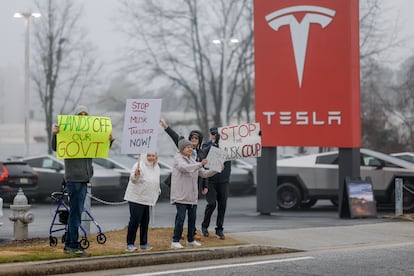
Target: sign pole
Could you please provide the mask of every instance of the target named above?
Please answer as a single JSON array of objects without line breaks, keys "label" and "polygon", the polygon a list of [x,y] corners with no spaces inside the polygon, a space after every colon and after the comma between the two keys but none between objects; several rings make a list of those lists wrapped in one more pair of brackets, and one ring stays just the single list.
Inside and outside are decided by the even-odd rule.
[{"label": "sign pole", "polygon": [[396,178],[395,181],[395,216],[401,216],[403,213],[403,182],[401,178]]}]

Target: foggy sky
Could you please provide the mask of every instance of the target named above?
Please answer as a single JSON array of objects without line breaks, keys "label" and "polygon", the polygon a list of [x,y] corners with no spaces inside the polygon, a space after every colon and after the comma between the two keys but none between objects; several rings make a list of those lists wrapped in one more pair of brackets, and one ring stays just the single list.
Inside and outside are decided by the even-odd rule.
[{"label": "foggy sky", "polygon": [[[18,11],[36,11],[34,3],[34,0],[0,0],[0,36],[2,39],[0,46],[0,97],[5,97],[9,102],[6,106],[0,104],[0,123],[11,119],[10,118],[20,121],[22,118],[22,112],[12,113],[16,111],[18,104],[17,100],[7,99],[7,97],[17,97],[21,99],[23,95],[24,73],[24,20],[13,18],[13,14]],[[119,55],[125,43],[125,39],[123,35],[115,30],[116,23],[122,22],[122,19],[116,19],[117,11],[120,0],[76,0],[84,6],[84,14],[82,20],[82,26],[86,29],[89,34],[88,38],[93,45],[97,48],[99,58],[106,66],[105,73],[111,70],[111,64],[116,64],[116,59]],[[412,16],[414,9],[414,0],[381,0],[380,2],[388,12],[383,24],[398,24],[399,39],[412,37],[406,47],[394,49],[384,56],[382,60],[388,62],[391,67],[396,68],[406,58],[414,54],[414,31],[411,26],[414,26],[414,16]],[[105,89],[110,78],[106,78],[101,81]],[[31,31],[36,23],[36,18],[31,18]],[[31,103],[35,102],[36,96],[31,93]],[[2,118],[9,113],[10,117],[6,119]],[[383,29],[387,29],[387,26],[379,26]],[[29,66],[36,66],[34,63]],[[34,39],[32,34],[31,41]]]},{"label": "foggy sky", "polygon": [[[84,9],[83,26],[87,29],[91,41],[99,50],[99,54],[106,63],[112,63],[122,47],[124,38],[120,33],[116,32],[114,18],[117,15],[116,10],[119,4],[120,0],[77,0],[84,5]],[[34,0],[0,0],[0,35],[3,39],[0,45],[0,68],[10,65],[23,67],[24,57],[24,20],[13,18],[13,14],[18,11],[35,11]],[[388,14],[391,21],[400,15],[400,19],[398,23],[401,27],[401,36],[405,37],[412,36],[410,50],[414,51],[414,36],[412,26],[414,26],[414,16],[412,16],[414,9],[414,0],[380,0],[381,3],[390,10]],[[408,51],[401,50],[401,54],[398,58],[406,55]],[[35,24],[34,18],[31,25]]]}]

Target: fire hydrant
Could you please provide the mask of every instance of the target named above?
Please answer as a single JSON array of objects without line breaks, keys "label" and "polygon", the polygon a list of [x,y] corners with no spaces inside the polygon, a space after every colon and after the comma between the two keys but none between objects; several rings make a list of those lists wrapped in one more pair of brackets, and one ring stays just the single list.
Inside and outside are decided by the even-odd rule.
[{"label": "fire hydrant", "polygon": [[29,211],[32,205],[28,205],[28,200],[23,191],[20,187],[13,201],[13,205],[10,205],[10,209],[14,210],[13,211],[13,215],[8,218],[14,223],[14,240],[28,240],[28,224],[34,222],[34,214]]}]

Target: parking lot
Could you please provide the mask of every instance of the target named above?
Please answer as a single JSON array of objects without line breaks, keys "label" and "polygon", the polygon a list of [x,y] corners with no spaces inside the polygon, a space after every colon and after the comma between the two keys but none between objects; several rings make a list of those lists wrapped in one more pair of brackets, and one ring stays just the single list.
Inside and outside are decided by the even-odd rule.
[{"label": "parking lot", "polygon": [[[33,179],[22,173],[14,177],[13,184],[16,187],[8,192],[9,196],[3,193],[5,202],[10,203],[17,191],[18,187],[24,188],[30,203],[50,202],[50,195],[52,192],[61,191],[63,182],[64,172],[64,163],[62,159],[57,159],[54,155],[43,154],[23,158],[15,157],[11,160],[16,160],[27,163],[30,168],[25,171],[33,170]],[[94,175],[91,180],[91,184],[92,194],[103,201],[112,202],[118,202],[123,200],[124,193],[129,179],[130,170],[138,158],[134,156],[124,155],[113,155],[106,159],[93,159]],[[254,193],[254,177],[252,168],[246,168],[235,161],[232,167],[232,172],[230,180],[230,194],[235,195],[244,195]],[[164,181],[172,171],[173,156],[159,156],[160,173],[161,199],[165,200],[169,200],[169,187],[164,184]],[[0,188],[5,186],[1,184],[2,178],[0,178]]]}]

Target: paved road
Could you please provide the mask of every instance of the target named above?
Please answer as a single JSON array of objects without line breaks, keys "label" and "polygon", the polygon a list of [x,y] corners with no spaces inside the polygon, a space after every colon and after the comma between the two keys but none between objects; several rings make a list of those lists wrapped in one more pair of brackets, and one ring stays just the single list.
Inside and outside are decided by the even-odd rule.
[{"label": "paved road", "polygon": [[[311,259],[299,260],[300,266],[296,262],[284,265],[256,265],[240,270],[240,275],[268,275],[274,273],[286,275],[333,275],[391,275],[409,275],[414,270],[411,259],[414,242],[413,222],[392,219],[383,217],[384,214],[393,214],[389,211],[379,211],[378,218],[362,219],[340,219],[335,208],[326,202],[320,202],[316,207],[309,210],[287,211],[279,211],[267,216],[259,215],[256,211],[256,197],[230,197],[225,227],[225,231],[237,239],[248,244],[244,247],[204,248],[183,251],[157,252],[142,254],[114,257],[98,257],[51,262],[12,264],[2,264],[0,274],[9,275],[14,270],[18,276],[24,271],[33,274],[35,270],[40,275],[45,275],[47,271],[56,271],[53,273],[80,272],[84,275],[87,268],[93,270],[97,267],[104,267],[109,270],[110,275],[123,275],[155,270],[161,273],[147,275],[164,275],[164,270],[170,271],[173,267],[172,275],[177,275],[174,268],[185,268],[186,264],[178,264],[184,260],[192,260],[189,268],[199,268],[201,264],[199,260],[206,260],[217,255],[226,264],[234,264],[233,258],[239,253],[253,250],[258,257],[268,246],[284,247],[305,250],[305,252],[276,255],[272,257],[278,259],[297,257],[311,257]],[[92,211],[104,231],[124,228],[128,220],[128,205],[112,206],[94,205]],[[30,225],[30,237],[47,237],[51,218],[55,205],[33,205],[33,211],[37,217],[34,223]],[[171,227],[174,219],[175,208],[167,202],[159,202],[153,212],[153,227],[167,226]],[[203,275],[234,275],[236,265],[222,271],[203,269]],[[1,229],[1,239],[12,239],[12,225],[7,221]],[[201,200],[198,215],[200,224],[205,202]],[[119,273],[120,262],[126,268],[134,264],[135,268]],[[156,268],[144,266],[150,264],[157,264]],[[241,263],[246,263],[247,259],[240,259]],[[157,265],[171,263],[166,267]],[[194,270],[184,275],[193,275]],[[388,253],[393,254],[393,259],[389,258]],[[6,217],[10,211],[6,208]],[[256,260],[263,260],[263,255]]]},{"label": "paved road", "polygon": [[142,276],[171,275],[190,276],[194,275],[201,276],[231,276],[235,275],[242,276],[271,275],[297,276],[322,275],[328,276],[333,275],[341,276],[353,275],[376,276],[402,276],[413,275],[414,267],[412,260],[412,256],[414,253],[413,242],[405,244],[392,244],[368,246],[355,246],[351,248],[325,250],[275,255],[246,257],[242,258],[219,259],[215,260],[169,264],[159,264],[151,266],[141,266],[126,268],[120,268],[109,270],[68,274],[71,276],[110,276],[117,275]]}]

